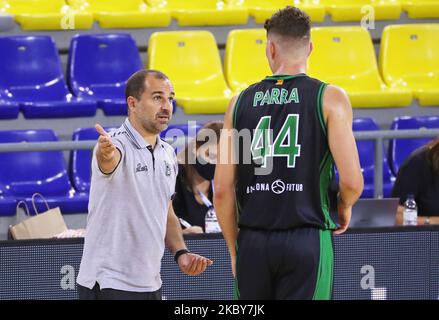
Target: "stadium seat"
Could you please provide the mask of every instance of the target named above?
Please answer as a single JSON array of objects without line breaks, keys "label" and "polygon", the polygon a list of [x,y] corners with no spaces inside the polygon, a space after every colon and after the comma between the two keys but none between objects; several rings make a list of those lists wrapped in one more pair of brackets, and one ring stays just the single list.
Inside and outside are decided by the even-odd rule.
[{"label": "stadium seat", "polygon": [[[37,152],[12,152],[2,153],[0,160],[0,185],[4,185],[10,196],[20,200],[24,200],[30,204],[31,197],[36,192],[40,193],[45,197],[51,208],[59,206],[63,213],[79,213],[87,212],[88,196],[83,194],[76,193],[69,181],[62,151],[41,151]],[[0,131],[0,143],[38,142],[47,141],[56,141],[58,140],[53,130],[43,129],[38,130],[22,130]],[[38,210],[45,211],[45,207],[41,199],[37,199],[37,206]]]},{"label": "stadium seat", "polygon": [[401,0],[402,9],[408,13],[408,17],[413,19],[414,18],[439,18],[439,1],[435,0]]},{"label": "stadium seat", "polygon": [[105,115],[127,115],[127,108],[124,91],[126,82],[133,73],[143,68],[141,60],[136,43],[130,34],[95,34],[93,35],[77,35],[72,38],[70,48],[67,72],[67,80],[70,88],[74,95],[86,99],[97,101],[97,106],[103,109]]},{"label": "stadium seat", "polygon": [[[389,147],[388,158],[393,172],[396,176],[400,167],[411,153],[418,148],[432,140],[434,138],[415,138],[411,139],[393,139],[389,141]],[[439,129],[439,116],[418,116],[412,117],[406,116],[404,117],[398,117],[393,120],[391,128],[393,130],[428,129]]]},{"label": "stadium seat", "polygon": [[[90,188],[91,170],[91,162],[92,150],[72,150],[70,157],[70,176],[72,183],[74,187],[77,191],[82,192],[89,193]],[[72,139],[73,141],[88,140],[97,140],[99,136],[95,128],[81,128],[76,130],[73,134]]]},{"label": "stadium seat", "polygon": [[149,40],[148,53],[148,68],[160,70],[170,77],[174,86],[178,105],[184,108],[185,113],[224,113],[232,96],[232,91],[228,88],[223,74],[220,56],[217,47],[215,39],[211,33],[207,31],[178,31],[174,32],[159,32],[152,34]]},{"label": "stadium seat", "polygon": [[[90,188],[91,168],[91,162],[92,150],[73,150],[70,155],[70,177],[74,187],[78,192],[83,193],[89,193]],[[99,136],[95,128],[78,128],[73,134],[72,139],[73,141],[92,140],[97,140]],[[113,127],[105,127],[104,129],[108,132],[114,129]]]},{"label": "stadium seat", "polygon": [[169,25],[171,21],[171,16],[169,11],[158,8],[151,8],[146,3],[141,0],[67,0],[68,3],[75,9],[81,12],[85,12],[92,13],[95,20],[98,21],[101,28],[134,28],[157,27],[165,27]]},{"label": "stadium seat", "polygon": [[180,26],[196,26],[219,25],[231,25],[246,24],[248,19],[248,10],[243,7],[239,7],[231,5],[219,0],[146,0],[146,2],[155,8],[163,8],[170,11],[173,18],[175,18]]},{"label": "stadium seat", "polygon": [[353,26],[346,27],[331,27],[313,28],[311,32],[311,37],[314,44],[314,49],[311,54],[309,62],[309,75],[324,81],[341,87],[346,90],[349,96],[353,107],[398,107],[410,105],[412,98],[412,94],[410,90],[406,88],[391,88],[385,85],[379,73],[372,41],[369,32],[364,28]]},{"label": "stadium seat", "polygon": [[271,1],[263,0],[226,0],[226,2],[236,6],[242,6],[248,8],[250,14],[254,19],[257,24],[262,24],[269,18],[277,11],[288,6],[295,6],[306,12],[310,17],[313,22],[323,22],[325,15],[325,7],[319,3],[319,0],[298,0],[294,1],[290,0],[269,0]]},{"label": "stadium seat", "polygon": [[3,98],[2,97],[0,93],[0,119],[14,119],[18,117],[19,111],[19,107],[18,103],[15,103]]},{"label": "stadium seat", "polygon": [[379,20],[395,20],[400,18],[401,10],[401,6],[398,0],[320,0],[320,3],[325,5],[327,11],[331,16],[332,21],[336,22],[345,21],[359,21],[365,18],[370,13],[370,19]]},{"label": "stadium seat", "polygon": [[[358,140],[357,145],[364,181],[364,189],[361,198],[374,198],[374,148],[375,142],[366,140]],[[383,156],[383,193],[384,197],[390,197],[395,179],[392,175],[387,161],[387,157]],[[379,130],[379,127],[372,118],[354,118],[353,123],[353,131],[374,131]],[[383,147],[383,153],[385,156],[384,147]]]},{"label": "stadium seat", "polygon": [[11,36],[0,38],[0,94],[19,104],[26,118],[52,118],[94,116],[96,112],[96,103],[89,101],[84,101],[74,97],[68,92],[61,67],[61,62],[54,42],[49,36]]},{"label": "stadium seat", "polygon": [[4,190],[1,189],[5,188],[0,184],[0,217],[5,216],[12,216],[16,214],[16,208],[17,200],[14,198],[6,194]]},{"label": "stadium seat", "polygon": [[244,30],[234,30],[229,33],[227,39],[224,64],[225,74],[229,86],[236,94],[248,86],[261,80],[268,75],[272,75],[265,53],[266,37],[266,33],[264,29],[246,29]]},{"label": "stadium seat", "polygon": [[381,42],[380,53],[380,70],[386,83],[390,86],[400,88],[408,88],[412,90],[415,98],[418,99],[420,105],[425,106],[439,106],[439,24],[412,24],[408,25],[398,25],[388,26],[384,29]]},{"label": "stadium seat", "polygon": [[93,22],[93,16],[89,13],[76,11],[66,4],[64,0],[5,0],[3,10],[0,5],[0,12],[5,12],[14,15],[16,20],[20,25],[23,30],[57,30],[80,29],[91,29]]}]

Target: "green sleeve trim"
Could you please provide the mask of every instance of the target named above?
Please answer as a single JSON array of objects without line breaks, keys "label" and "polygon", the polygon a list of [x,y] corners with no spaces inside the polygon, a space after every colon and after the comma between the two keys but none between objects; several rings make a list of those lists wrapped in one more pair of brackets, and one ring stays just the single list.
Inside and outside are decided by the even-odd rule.
[{"label": "green sleeve trim", "polygon": [[[336,229],[336,225],[331,218],[330,213],[330,202],[328,192],[329,186],[333,176],[333,169],[334,161],[332,156],[329,150],[327,150],[320,164],[319,169],[320,200],[320,204],[324,215],[325,225],[325,229]],[[327,83],[322,83],[319,88],[317,96],[317,115],[322,129],[324,134],[327,135],[327,126],[324,120],[323,111],[323,94],[325,90],[328,85]]]},{"label": "green sleeve trim", "polygon": [[245,90],[241,92],[238,97],[234,107],[233,114],[233,128],[237,129],[236,128],[236,121],[237,113],[241,99]]},{"label": "green sleeve trim", "polygon": [[320,164],[319,169],[319,173],[321,174],[324,167],[328,159],[330,153],[328,152],[326,152],[321,163]]},{"label": "green sleeve trim", "polygon": [[322,83],[318,91],[317,98],[317,112],[319,121],[323,131],[326,136],[327,128],[326,124],[324,120],[323,107],[323,94],[328,84],[324,83]]},{"label": "green sleeve trim", "polygon": [[313,300],[331,300],[333,281],[333,275],[334,257],[332,241],[332,230],[319,230],[320,244],[320,255],[315,290],[313,296]]},{"label": "green sleeve trim", "polygon": [[319,178],[320,194],[320,204],[324,216],[325,224],[325,228],[331,230],[337,227],[333,220],[331,219],[330,212],[330,204],[328,192],[330,183],[332,179],[333,172],[332,168],[334,163],[332,156],[328,150],[325,154],[321,163],[319,167],[320,174]]}]

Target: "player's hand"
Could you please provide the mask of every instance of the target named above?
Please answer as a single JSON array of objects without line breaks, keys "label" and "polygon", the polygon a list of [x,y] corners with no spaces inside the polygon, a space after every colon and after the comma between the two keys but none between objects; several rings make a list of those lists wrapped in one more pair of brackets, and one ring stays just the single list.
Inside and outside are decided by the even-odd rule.
[{"label": "player's hand", "polygon": [[98,147],[99,147],[98,151],[103,160],[106,161],[113,159],[116,149],[115,145],[114,145],[110,136],[103,128],[100,124],[95,124],[95,128],[96,130],[99,134],[100,135],[98,139]]},{"label": "player's hand", "polygon": [[348,206],[344,204],[342,200],[338,201],[338,210],[339,226],[334,232],[335,236],[343,233],[348,229],[351,217],[352,211],[352,206]]},{"label": "player's hand", "polygon": [[213,261],[197,254],[191,253],[185,253],[178,258],[178,264],[182,272],[188,275],[194,276],[200,274],[205,271],[207,267],[213,264]]}]

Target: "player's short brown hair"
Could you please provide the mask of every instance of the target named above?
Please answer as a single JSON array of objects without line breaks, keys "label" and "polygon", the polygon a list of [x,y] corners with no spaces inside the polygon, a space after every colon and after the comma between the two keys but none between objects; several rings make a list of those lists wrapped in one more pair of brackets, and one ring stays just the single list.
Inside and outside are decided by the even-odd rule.
[{"label": "player's short brown hair", "polygon": [[283,36],[298,39],[310,38],[310,32],[311,26],[310,17],[306,13],[295,7],[287,6],[287,7],[275,13],[271,18],[266,20],[264,27],[267,31],[267,35],[273,33]]}]

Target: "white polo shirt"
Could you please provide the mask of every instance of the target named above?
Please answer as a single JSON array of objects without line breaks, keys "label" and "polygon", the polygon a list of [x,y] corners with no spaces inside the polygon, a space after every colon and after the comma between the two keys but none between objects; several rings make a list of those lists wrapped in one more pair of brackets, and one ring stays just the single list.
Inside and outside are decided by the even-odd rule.
[{"label": "white polo shirt", "polygon": [[111,288],[121,290],[139,292],[150,292],[158,290],[161,286],[160,269],[165,246],[164,242],[166,230],[168,207],[175,189],[175,184],[178,168],[176,157],[173,148],[158,137],[154,150],[132,126],[128,118],[121,127],[110,133],[113,142],[122,154],[121,160],[114,172],[108,175],[102,173],[98,166],[94,149],[92,160],[92,171],[89,206],[83,255],[77,280],[78,284],[91,289],[97,281],[101,288]]}]

